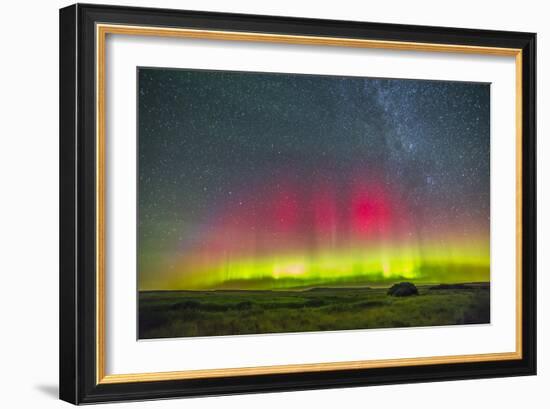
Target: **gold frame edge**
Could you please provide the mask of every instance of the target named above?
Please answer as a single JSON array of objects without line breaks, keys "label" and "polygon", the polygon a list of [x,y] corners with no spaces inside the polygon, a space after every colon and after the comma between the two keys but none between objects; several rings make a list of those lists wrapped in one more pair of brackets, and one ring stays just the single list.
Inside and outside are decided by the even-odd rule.
[{"label": "gold frame edge", "polygon": [[[96,384],[104,384],[213,378],[218,377],[244,376],[377,368],[476,362],[483,362],[522,359],[522,165],[522,49],[426,43],[294,35],[191,29],[124,25],[114,24],[96,24],[96,184],[96,347]],[[460,53],[507,56],[514,56],[516,68],[516,248],[516,351],[511,352],[390,359],[249,367],[124,374],[106,374],[105,365],[105,249],[105,69],[105,43],[107,34],[150,36],[235,41],[243,41],[326,46],[337,46],[408,51]]]}]

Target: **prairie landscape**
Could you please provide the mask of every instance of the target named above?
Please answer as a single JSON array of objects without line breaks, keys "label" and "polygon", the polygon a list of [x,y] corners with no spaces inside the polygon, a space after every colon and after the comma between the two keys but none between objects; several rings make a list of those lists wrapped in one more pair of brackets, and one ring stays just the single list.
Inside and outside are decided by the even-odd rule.
[{"label": "prairie landscape", "polygon": [[139,295],[139,339],[278,333],[381,328],[412,327],[490,323],[489,284],[483,283],[454,285],[418,286],[418,295],[394,296],[388,294],[388,288],[314,288],[303,290],[281,291],[254,291],[232,290],[200,291],[142,291]]}]

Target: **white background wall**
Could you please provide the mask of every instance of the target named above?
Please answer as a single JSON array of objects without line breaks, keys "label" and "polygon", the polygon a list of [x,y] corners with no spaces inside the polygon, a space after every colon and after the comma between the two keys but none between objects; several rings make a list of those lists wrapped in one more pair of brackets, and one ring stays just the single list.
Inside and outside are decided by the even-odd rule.
[{"label": "white background wall", "polygon": [[[63,1],[12,1],[2,3],[0,63],[0,254],[2,262],[0,269],[0,405],[7,408],[48,408],[68,405],[57,400],[58,350],[58,8],[70,4]],[[550,47],[546,42],[550,38],[549,11],[543,1],[494,1],[464,0],[451,2],[411,0],[364,1],[342,0],[328,2],[299,0],[281,0],[266,2],[247,0],[205,0],[113,1],[103,0],[102,3],[337,19],[527,31],[538,32],[538,153],[538,209],[549,208],[549,187],[546,176],[550,171],[550,144],[545,137],[548,131],[548,95],[543,92],[546,88]],[[151,403],[124,403],[115,406],[173,408],[185,405],[190,408],[323,407],[352,406],[428,408],[528,407],[541,408],[548,405],[547,389],[550,384],[550,359],[547,351],[549,322],[547,317],[550,301],[543,294],[550,281],[544,276],[549,264],[548,235],[550,219],[547,213],[539,210],[539,266],[538,270],[539,376],[533,377],[498,379],[253,395],[166,401]]]}]

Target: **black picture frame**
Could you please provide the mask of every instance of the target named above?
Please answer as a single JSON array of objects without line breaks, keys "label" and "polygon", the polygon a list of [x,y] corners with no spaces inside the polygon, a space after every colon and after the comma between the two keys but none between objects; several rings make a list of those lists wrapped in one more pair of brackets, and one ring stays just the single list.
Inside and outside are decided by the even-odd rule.
[{"label": "black picture frame", "polygon": [[[315,389],[527,375],[536,375],[536,90],[536,34],[530,33],[339,21],[158,9],[77,4],[60,10],[60,378],[60,399],[75,404],[197,396]],[[522,244],[522,329],[521,359],[480,362],[455,363],[276,374],[102,384],[97,382],[96,327],[97,320],[96,253],[96,76],[95,69],[96,47],[96,23],[219,30],[293,35],[492,47],[513,48],[522,50]]]}]

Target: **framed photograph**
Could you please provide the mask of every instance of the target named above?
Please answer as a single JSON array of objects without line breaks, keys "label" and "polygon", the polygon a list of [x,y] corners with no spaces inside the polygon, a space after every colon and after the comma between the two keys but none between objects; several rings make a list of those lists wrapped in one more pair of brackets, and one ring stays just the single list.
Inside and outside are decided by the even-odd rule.
[{"label": "framed photograph", "polygon": [[238,393],[279,391],[536,374],[536,331],[535,34],[525,33],[75,4],[60,11],[60,398],[74,404]]}]

